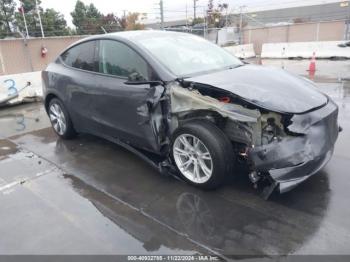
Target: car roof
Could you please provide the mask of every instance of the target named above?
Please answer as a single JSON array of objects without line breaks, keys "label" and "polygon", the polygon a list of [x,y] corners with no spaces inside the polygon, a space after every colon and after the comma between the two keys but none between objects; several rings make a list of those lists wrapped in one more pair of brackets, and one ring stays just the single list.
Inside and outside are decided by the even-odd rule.
[{"label": "car roof", "polygon": [[170,31],[154,30],[136,30],[134,31],[125,31],[110,33],[93,36],[83,39],[85,40],[89,40],[97,38],[100,39],[106,38],[107,39],[115,38],[116,39],[123,39],[128,40],[132,42],[139,40],[150,38],[154,38],[164,36],[169,36],[184,35],[188,36],[188,33],[174,32]]},{"label": "car roof", "polygon": [[132,45],[134,49],[137,49],[143,56],[152,66],[153,70],[154,68],[158,74],[163,81],[170,81],[177,78],[175,75],[166,69],[155,59],[139,46],[138,41],[139,40],[153,38],[164,36],[178,36],[182,35],[191,36],[190,34],[186,33],[156,30],[138,30],[136,31],[125,31],[105,34],[90,36],[82,39],[74,43],[65,49],[61,54],[62,54],[71,48],[80,44],[86,42],[94,40],[109,39],[113,39]]}]

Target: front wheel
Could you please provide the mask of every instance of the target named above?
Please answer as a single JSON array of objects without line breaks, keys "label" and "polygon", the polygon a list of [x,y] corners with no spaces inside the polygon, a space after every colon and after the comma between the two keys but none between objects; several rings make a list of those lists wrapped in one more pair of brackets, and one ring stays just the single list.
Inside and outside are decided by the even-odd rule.
[{"label": "front wheel", "polygon": [[176,130],[173,135],[171,151],[173,160],[179,172],[185,180],[191,184],[201,188],[210,189],[214,189],[220,186],[223,182],[227,175],[232,173],[234,158],[232,147],[230,142],[223,132],[214,125],[209,122],[192,122],[181,127]]}]

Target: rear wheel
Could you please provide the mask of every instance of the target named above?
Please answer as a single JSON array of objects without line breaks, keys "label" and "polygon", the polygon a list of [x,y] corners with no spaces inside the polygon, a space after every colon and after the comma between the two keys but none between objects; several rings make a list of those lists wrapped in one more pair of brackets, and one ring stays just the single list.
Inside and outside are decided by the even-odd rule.
[{"label": "rear wheel", "polygon": [[208,122],[193,122],[177,129],[174,133],[172,143],[172,158],[179,172],[186,181],[195,186],[208,189],[213,189],[219,187],[222,183],[227,175],[232,173],[234,158],[232,147],[230,142],[220,129]]},{"label": "rear wheel", "polygon": [[68,113],[63,104],[59,99],[55,98],[50,101],[48,111],[50,121],[55,132],[61,137],[65,139],[70,139],[76,136],[76,133],[74,129],[70,118]]}]

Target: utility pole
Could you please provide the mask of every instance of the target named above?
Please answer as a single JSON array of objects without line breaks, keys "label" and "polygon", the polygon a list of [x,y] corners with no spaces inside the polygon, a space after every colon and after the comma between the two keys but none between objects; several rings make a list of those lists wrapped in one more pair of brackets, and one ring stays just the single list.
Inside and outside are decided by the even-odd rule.
[{"label": "utility pole", "polygon": [[41,30],[42,38],[43,38],[45,37],[43,28],[40,14],[40,11],[38,7],[37,0],[35,0],[37,15],[38,13],[39,22]]},{"label": "utility pole", "polygon": [[187,0],[186,3],[186,30],[188,27],[188,11]]},{"label": "utility pole", "polygon": [[243,25],[243,8],[246,6],[240,6],[240,17],[239,32],[239,43],[242,44],[243,44],[242,41],[243,43],[242,39],[243,41],[243,29],[242,31],[243,27],[242,29]]},{"label": "utility pole", "polygon": [[160,0],[160,4],[159,2],[160,8],[160,12],[161,26],[161,30],[164,30],[164,11],[163,4],[163,0]]},{"label": "utility pole", "polygon": [[196,2],[199,0],[193,0],[193,4],[194,12],[193,20],[197,19],[196,18],[196,7],[197,9]]},{"label": "utility pole", "polygon": [[345,39],[348,40],[350,39],[349,34],[350,20],[350,2],[348,5],[348,11],[349,11],[348,15],[348,19],[346,25],[346,34]]},{"label": "utility pole", "polygon": [[23,17],[25,27],[26,33],[26,38],[29,38],[29,36],[27,24],[26,20],[25,13],[23,5],[23,3],[21,3],[21,8],[20,6],[19,10]]},{"label": "utility pole", "polygon": [[208,25],[207,18],[205,14],[207,13],[207,9],[206,11],[204,6],[203,8],[204,18],[204,22],[203,35],[206,40],[207,38],[207,31]]}]

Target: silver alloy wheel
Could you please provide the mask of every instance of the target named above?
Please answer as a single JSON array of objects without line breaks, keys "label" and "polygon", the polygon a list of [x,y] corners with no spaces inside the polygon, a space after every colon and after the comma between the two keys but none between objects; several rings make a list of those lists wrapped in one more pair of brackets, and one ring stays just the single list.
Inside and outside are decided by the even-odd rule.
[{"label": "silver alloy wheel", "polygon": [[64,132],[65,134],[67,128],[66,119],[64,114],[59,104],[55,103],[54,103],[50,106],[49,113],[50,120],[52,124],[52,125],[56,132],[60,135],[64,135]]},{"label": "silver alloy wheel", "polygon": [[182,134],[175,139],[173,146],[173,155],[177,166],[182,174],[188,179],[192,182],[199,184],[207,182],[211,178],[213,170],[213,163],[211,155],[209,151],[202,141],[198,138],[193,135],[187,134]]}]

